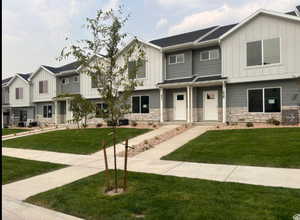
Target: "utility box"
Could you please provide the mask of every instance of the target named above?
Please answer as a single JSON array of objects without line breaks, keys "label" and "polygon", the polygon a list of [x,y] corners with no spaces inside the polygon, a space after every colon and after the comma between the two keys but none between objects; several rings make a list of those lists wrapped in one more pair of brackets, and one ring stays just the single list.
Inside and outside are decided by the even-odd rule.
[{"label": "utility box", "polygon": [[297,125],[299,122],[299,111],[294,109],[292,110],[282,110],[282,124],[285,125]]}]

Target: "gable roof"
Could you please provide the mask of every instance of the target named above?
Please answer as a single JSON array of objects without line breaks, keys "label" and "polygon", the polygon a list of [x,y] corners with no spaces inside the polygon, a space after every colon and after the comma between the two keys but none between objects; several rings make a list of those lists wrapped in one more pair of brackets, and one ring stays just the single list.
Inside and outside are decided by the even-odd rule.
[{"label": "gable roof", "polygon": [[231,29],[237,25],[237,23],[235,24],[233,24],[221,26],[219,27],[211,33],[206,36],[198,41],[199,42],[203,42],[205,41],[217,39]]},{"label": "gable roof", "polygon": [[194,42],[196,40],[207,34],[214,29],[218,27],[217,26],[213,26],[211,27],[194,31],[176,35],[168,37],[158,39],[150,41],[150,43],[154,44],[161,47],[166,47],[181,44]]},{"label": "gable roof", "polygon": [[297,8],[297,9],[300,13],[300,5],[299,5],[295,7]]},{"label": "gable roof", "polygon": [[284,13],[290,15],[297,16],[296,12],[295,11],[291,11],[286,13]]},{"label": "gable roof", "polygon": [[2,79],[2,85],[7,83],[14,77],[7,77],[9,78]]},{"label": "gable roof", "polygon": [[272,16],[288,19],[293,20],[300,21],[300,18],[298,16],[294,16],[286,14],[273,11],[266,10],[262,9],[260,9],[245,19],[240,23],[224,34],[220,37],[220,41],[221,40],[225,38],[229,35],[234,32],[241,27],[257,16],[261,14],[271,15]]},{"label": "gable roof", "polygon": [[28,74],[17,74],[20,76],[27,81],[28,81],[29,76],[30,78],[31,73],[26,73]]},{"label": "gable roof", "polygon": [[44,65],[42,65],[43,67],[56,74],[57,73],[68,71],[77,70],[77,69],[80,65],[81,64],[77,61],[73,62],[59,67],[55,67]]}]

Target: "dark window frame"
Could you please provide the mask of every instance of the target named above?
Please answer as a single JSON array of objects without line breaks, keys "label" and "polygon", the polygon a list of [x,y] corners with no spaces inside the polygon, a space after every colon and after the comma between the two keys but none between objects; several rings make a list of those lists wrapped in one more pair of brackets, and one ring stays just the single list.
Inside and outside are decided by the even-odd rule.
[{"label": "dark window frame", "polygon": [[43,118],[52,118],[53,114],[53,109],[52,104],[45,104],[47,105],[43,105]]},{"label": "dark window frame", "polygon": [[[247,89],[247,109],[248,113],[266,113],[264,114],[273,113],[281,113],[282,111],[282,87],[278,86],[279,87],[271,87],[255,88],[251,88]],[[279,89],[279,110],[277,111],[266,111],[266,105],[267,105],[266,101],[266,97],[265,90],[269,90],[272,89]],[[250,111],[249,110],[249,91],[253,90],[261,90],[262,92],[262,98],[261,103],[262,107],[262,111],[256,111],[258,112]]]},{"label": "dark window frame", "polygon": [[[131,101],[131,107],[132,113],[137,114],[149,114],[150,112],[150,96],[148,95],[134,95],[136,96],[132,96]],[[146,96],[148,100],[148,104],[147,108],[143,108],[142,103],[142,97],[146,98]],[[135,107],[134,104],[134,99],[135,99],[138,98],[138,101],[139,109],[137,112]]]}]

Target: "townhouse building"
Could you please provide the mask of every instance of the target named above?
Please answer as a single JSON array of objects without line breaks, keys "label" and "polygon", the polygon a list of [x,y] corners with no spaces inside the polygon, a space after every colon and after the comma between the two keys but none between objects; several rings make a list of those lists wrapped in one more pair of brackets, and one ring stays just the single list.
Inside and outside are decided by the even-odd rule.
[{"label": "townhouse building", "polygon": [[[138,86],[131,98],[132,112],[125,117],[132,120],[169,122],[167,121],[184,121],[188,123],[203,122],[265,122],[272,118],[281,121],[289,119],[299,123],[300,107],[300,71],[297,64],[300,60],[300,5],[294,11],[285,13],[263,10],[259,10],[239,23],[219,26],[214,26],[195,31],[145,42],[143,42],[145,50],[145,62],[137,77],[143,82],[143,86]],[[95,103],[98,109],[105,108],[105,104],[101,99],[90,76],[81,73],[79,64],[75,62],[60,67],[40,66],[37,71],[29,75],[17,74],[13,77],[2,81],[2,111],[6,118],[6,124],[15,124],[19,121],[35,120],[41,123],[58,124],[69,123],[72,118],[72,113],[69,108],[71,98],[65,94],[79,94]],[[96,123],[103,120],[96,114],[88,123]],[[129,70],[134,63],[134,59],[129,62]],[[130,46],[131,42],[121,51],[126,51]]]}]

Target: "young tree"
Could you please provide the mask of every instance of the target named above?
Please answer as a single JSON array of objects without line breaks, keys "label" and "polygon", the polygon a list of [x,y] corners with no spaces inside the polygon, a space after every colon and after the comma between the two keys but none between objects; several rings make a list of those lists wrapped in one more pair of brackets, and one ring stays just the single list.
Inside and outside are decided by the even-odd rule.
[{"label": "young tree", "polygon": [[[116,143],[116,138],[117,132],[116,127],[120,118],[121,118],[130,111],[129,99],[136,87],[142,83],[135,78],[145,59],[145,55],[143,45],[135,37],[128,46],[121,50],[128,35],[122,30],[129,16],[124,14],[121,7],[117,10],[112,10],[106,11],[98,10],[95,18],[87,18],[86,28],[91,35],[90,39],[80,40],[68,47],[66,47],[62,50],[60,58],[72,57],[79,61],[81,65],[82,73],[87,74],[91,77],[93,82],[96,87],[99,94],[102,99],[107,105],[107,114],[105,114],[106,120],[111,122],[114,153],[114,162],[115,182],[114,187],[117,193],[118,185],[117,178]],[[131,71],[127,71],[128,65],[130,61],[134,61],[134,66]]]},{"label": "young tree", "polygon": [[77,95],[72,95],[72,99],[70,103],[70,110],[72,111],[73,115],[72,121],[74,121],[77,125],[79,129],[80,127],[80,121],[84,120],[83,124],[82,124],[84,128],[87,126],[87,122],[88,116],[89,115],[95,112],[95,107],[92,102],[88,101],[90,100],[85,99],[79,94]]}]

